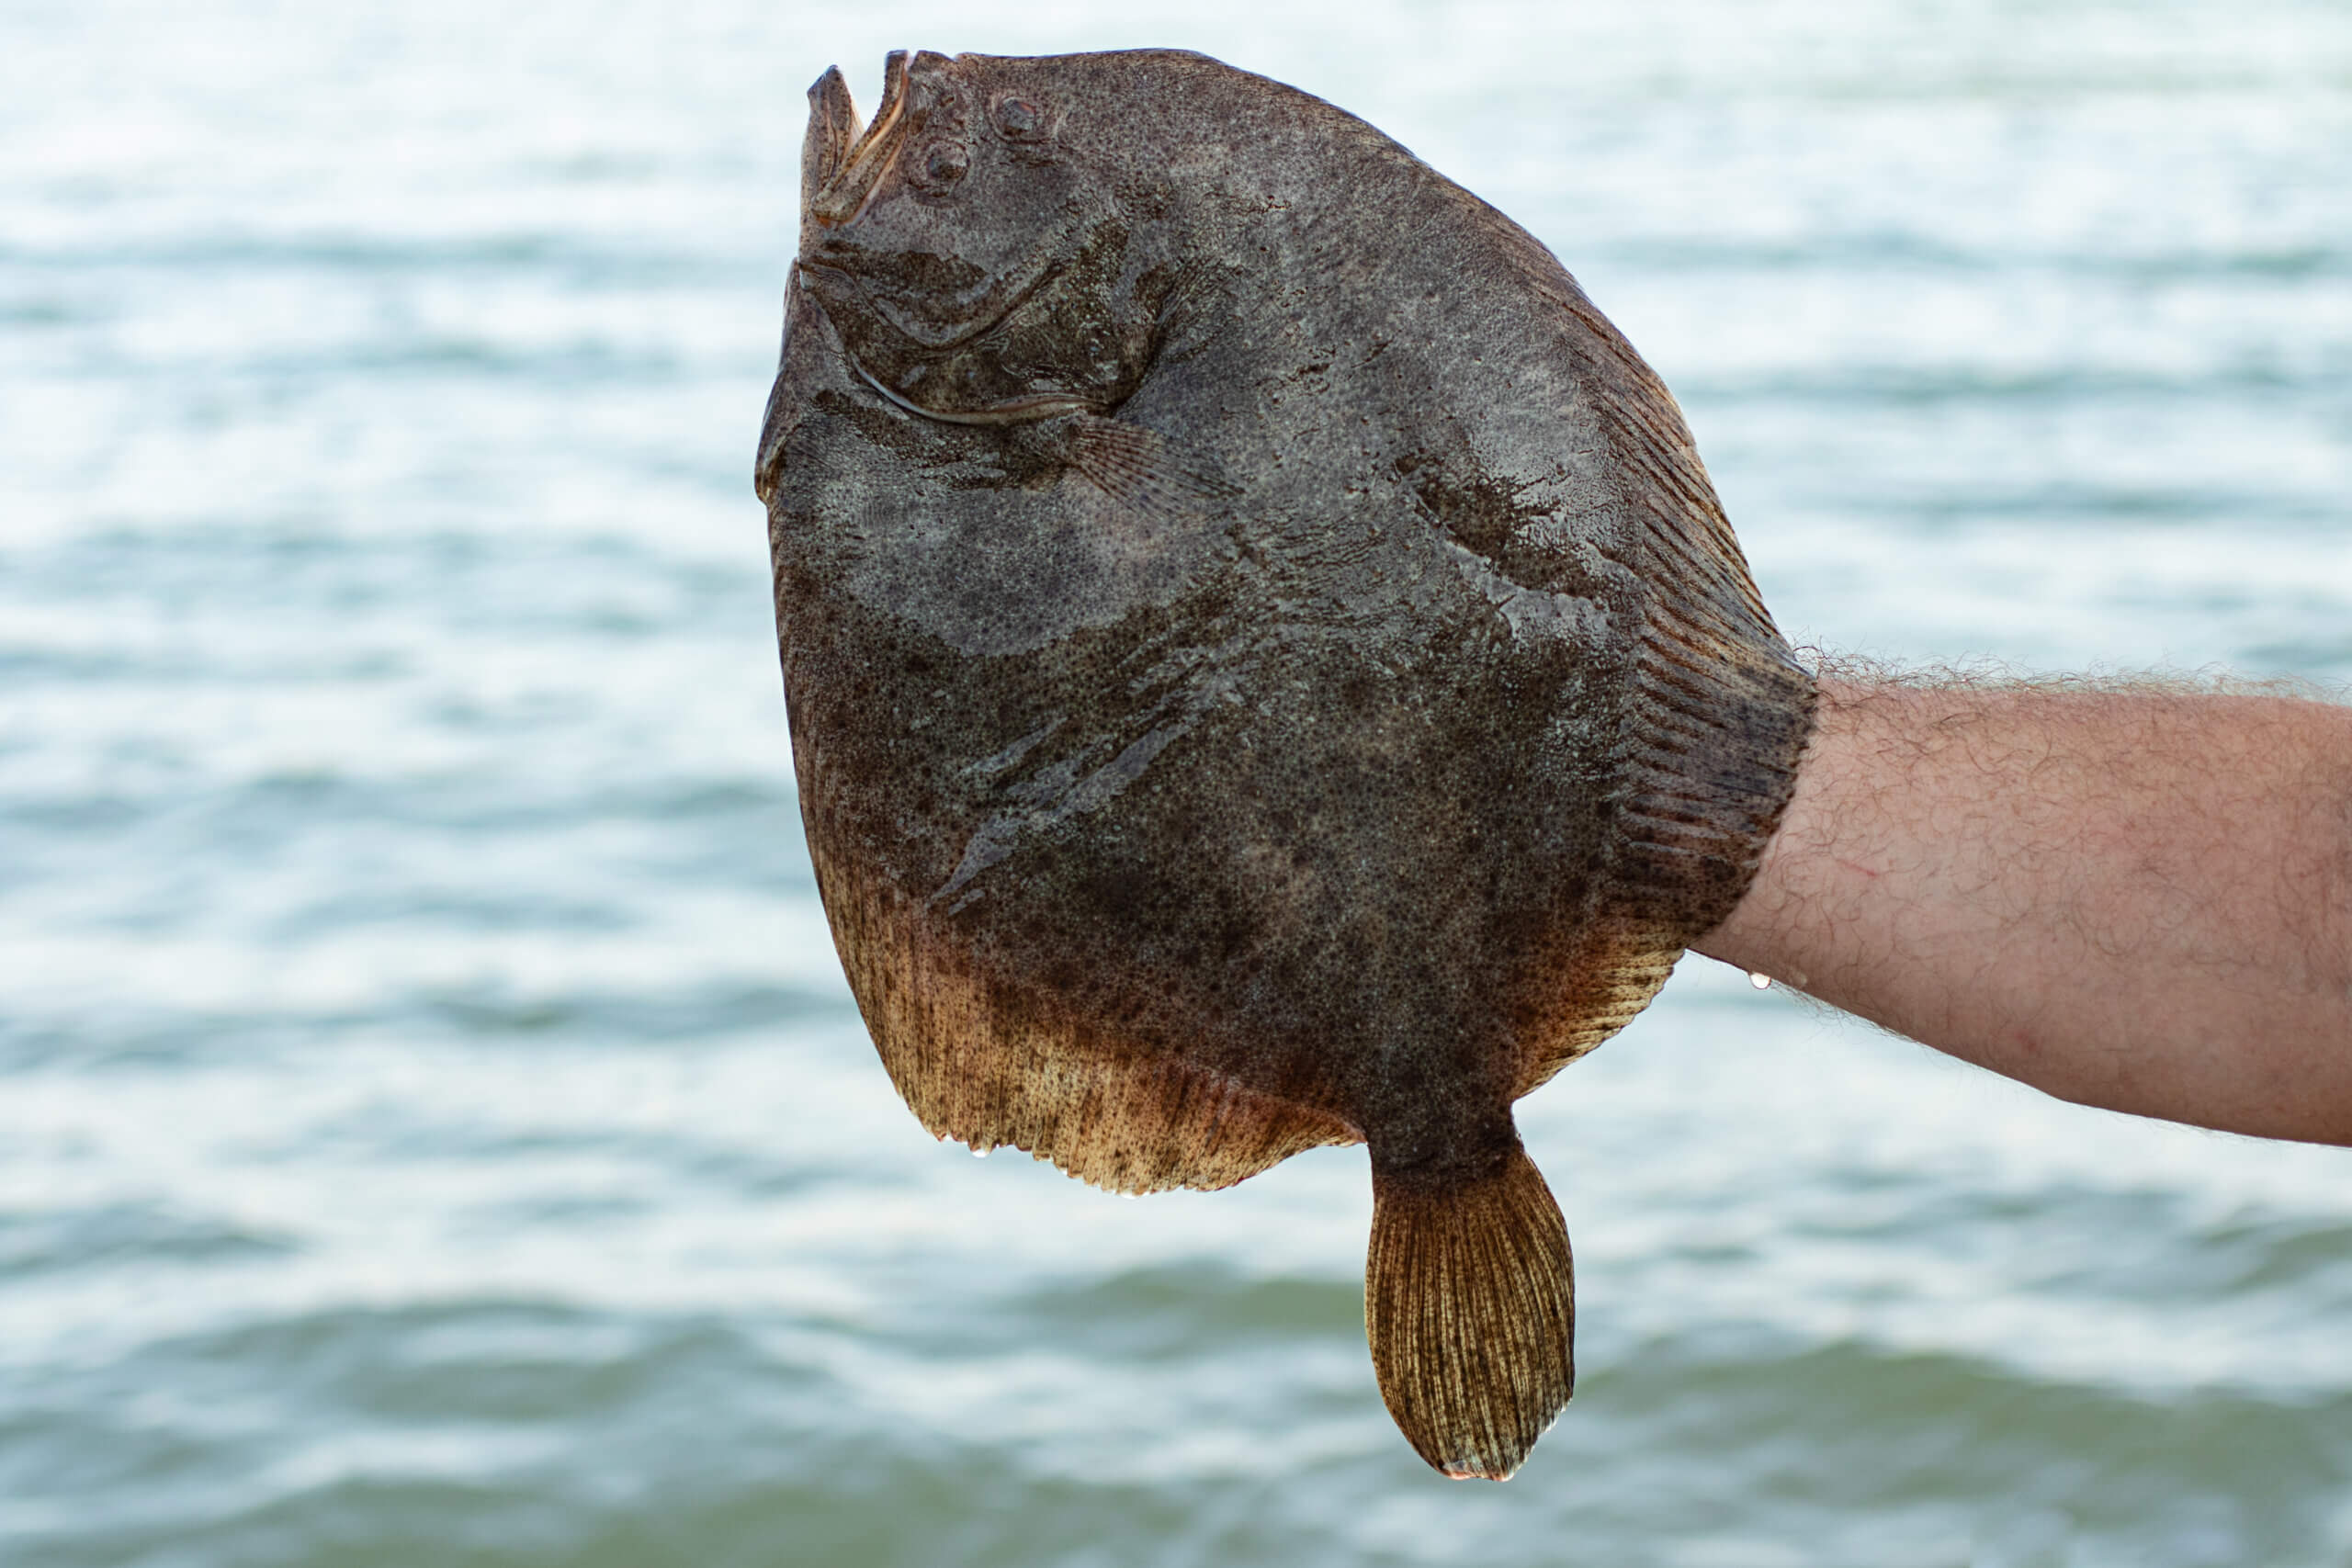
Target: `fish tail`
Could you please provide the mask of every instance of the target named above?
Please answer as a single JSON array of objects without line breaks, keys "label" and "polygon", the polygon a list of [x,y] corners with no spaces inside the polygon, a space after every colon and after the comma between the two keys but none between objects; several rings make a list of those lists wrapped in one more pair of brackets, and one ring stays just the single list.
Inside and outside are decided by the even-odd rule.
[{"label": "fish tail", "polygon": [[1365,1323],[1376,1374],[1387,1407],[1408,1440],[1429,1463],[1452,1478],[1509,1479],[1572,1395],[1574,1292],[1571,1250],[1562,1213],[1540,1172],[1514,1137],[1507,1158],[1483,1176],[1439,1180],[1374,1169],[1374,1213],[1367,1264]]}]

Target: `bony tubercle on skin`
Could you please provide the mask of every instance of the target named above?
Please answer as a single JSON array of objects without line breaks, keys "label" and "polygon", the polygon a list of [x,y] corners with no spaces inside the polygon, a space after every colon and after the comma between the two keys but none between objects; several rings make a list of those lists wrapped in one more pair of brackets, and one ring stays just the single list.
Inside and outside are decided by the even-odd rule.
[{"label": "bony tubercle on skin", "polygon": [[[1366,125],[1294,88],[1174,51],[1005,59],[894,53],[876,124],[861,134],[837,71],[815,89],[786,347],[758,449],[806,825],[842,954],[886,1068],[923,1126],[978,1155],[1020,1147],[1113,1191],[1227,1188],[1308,1148],[1366,1143],[1374,1187],[1363,1319],[1379,1392],[1416,1453],[1447,1474],[1507,1477],[1569,1399],[1576,1291],[1565,1217],[1512,1128],[1511,1100],[1641,1010],[1679,953],[1733,912],[1787,798],[1813,707],[1811,680],[1764,614],[1670,398],[1541,245]],[[1660,540],[1623,570],[1654,637],[1555,589],[1620,536]],[[1491,416],[1497,371],[1574,395]],[[1593,508],[1555,495],[1563,451],[1594,464]],[[983,104],[1030,149],[1015,156],[961,114]],[[1211,649],[1214,679],[1170,650]]]}]

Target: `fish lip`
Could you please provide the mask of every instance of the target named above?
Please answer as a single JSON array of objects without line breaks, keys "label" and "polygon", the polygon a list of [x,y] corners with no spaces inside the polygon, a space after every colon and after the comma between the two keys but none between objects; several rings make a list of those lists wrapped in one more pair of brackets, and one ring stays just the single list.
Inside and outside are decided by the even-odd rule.
[{"label": "fish lip", "polygon": [[908,51],[892,51],[886,56],[884,96],[874,120],[847,150],[819,192],[812,193],[806,207],[809,219],[820,229],[839,228],[855,220],[881,186],[885,173],[897,157],[909,129],[906,111],[911,96],[908,73]]},{"label": "fish lip", "polygon": [[860,127],[847,85],[838,66],[831,66],[807,90],[811,119],[803,139],[801,214],[804,225],[813,223],[811,209],[818,197],[837,179],[860,137]]}]

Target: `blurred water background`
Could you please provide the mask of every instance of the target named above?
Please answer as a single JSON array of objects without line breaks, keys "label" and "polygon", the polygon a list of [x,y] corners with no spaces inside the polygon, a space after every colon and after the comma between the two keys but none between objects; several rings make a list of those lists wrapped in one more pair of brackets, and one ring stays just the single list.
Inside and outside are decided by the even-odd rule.
[{"label": "blurred water background", "polygon": [[803,87],[838,60],[869,108],[888,47],[1029,52],[1161,43],[1198,47],[1362,112],[1548,242],[1678,390],[1781,624],[1798,639],[1896,658],[2352,677],[2352,11],[2335,0],[1793,0],[1601,5],[711,3],[0,3],[0,1562],[32,1565],[1049,1564],[2304,1565],[2352,1563],[2352,1153],[2232,1139],[2074,1109],[1789,1002],[1695,958],[1638,1025],[1521,1108],[1577,1241],[1583,1386],[1513,1484],[1447,1485],[1421,1468],[1383,1414],[1362,1343],[1363,1152],[1320,1151],[1227,1194],[1120,1202],[1009,1153],[981,1165],[925,1137],[889,1090],[836,971],[797,829],[751,462],[792,243]]}]

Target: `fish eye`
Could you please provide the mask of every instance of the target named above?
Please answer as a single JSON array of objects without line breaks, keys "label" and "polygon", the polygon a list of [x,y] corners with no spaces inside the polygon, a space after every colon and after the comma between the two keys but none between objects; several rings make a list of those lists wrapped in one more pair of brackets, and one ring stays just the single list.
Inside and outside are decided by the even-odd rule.
[{"label": "fish eye", "polygon": [[934,144],[919,155],[912,168],[913,182],[921,188],[934,192],[943,191],[962,179],[969,169],[969,153],[964,147],[955,141],[941,141]]},{"label": "fish eye", "polygon": [[997,103],[994,115],[995,122],[1001,134],[1011,141],[1033,141],[1041,136],[1045,129],[1046,114],[1042,107],[1033,101],[1017,96],[1007,96]]}]

